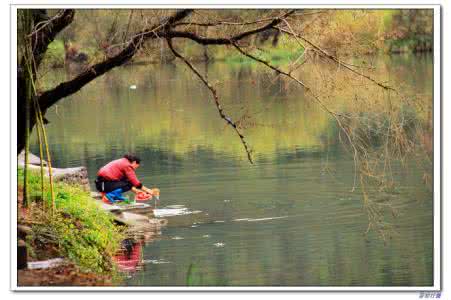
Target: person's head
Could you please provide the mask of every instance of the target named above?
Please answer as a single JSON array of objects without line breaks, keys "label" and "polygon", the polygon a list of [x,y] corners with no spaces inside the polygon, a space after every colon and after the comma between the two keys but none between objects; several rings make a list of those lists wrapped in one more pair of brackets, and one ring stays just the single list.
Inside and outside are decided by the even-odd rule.
[{"label": "person's head", "polygon": [[129,153],[130,154],[125,154],[124,157],[125,158],[129,161],[134,169],[137,169],[139,167],[141,159],[137,156]]}]

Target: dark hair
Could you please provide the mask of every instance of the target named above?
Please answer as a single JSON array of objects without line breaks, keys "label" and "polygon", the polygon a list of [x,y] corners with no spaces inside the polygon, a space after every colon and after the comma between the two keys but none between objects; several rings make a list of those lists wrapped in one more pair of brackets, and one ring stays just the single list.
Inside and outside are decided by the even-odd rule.
[{"label": "dark hair", "polygon": [[140,164],[141,159],[137,156],[133,154],[128,153],[123,156],[125,158],[131,163],[135,161],[136,161],[136,163]]}]

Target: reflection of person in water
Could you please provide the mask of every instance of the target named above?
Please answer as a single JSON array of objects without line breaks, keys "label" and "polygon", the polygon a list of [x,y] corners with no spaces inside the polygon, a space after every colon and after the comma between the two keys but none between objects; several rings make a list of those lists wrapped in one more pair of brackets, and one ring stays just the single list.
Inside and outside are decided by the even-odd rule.
[{"label": "reflection of person in water", "polygon": [[130,260],[132,255],[133,250],[133,246],[136,244],[130,239],[125,239],[122,244],[125,250],[126,257]]},{"label": "reflection of person in water", "polygon": [[140,263],[142,246],[141,243],[136,241],[132,239],[125,239],[122,243],[122,250],[120,254],[114,256],[114,260],[118,266],[121,271],[125,271],[132,272],[136,271],[138,264]]},{"label": "reflection of person in water", "polygon": [[100,169],[97,174],[98,176],[95,182],[98,191],[104,193],[107,200],[111,203],[118,201],[122,201],[126,200],[121,194],[131,190],[135,193],[144,192],[150,196],[153,194],[152,190],[142,185],[142,184],[136,177],[135,171],[140,165],[140,158],[131,154],[127,154],[122,158],[112,161]]}]

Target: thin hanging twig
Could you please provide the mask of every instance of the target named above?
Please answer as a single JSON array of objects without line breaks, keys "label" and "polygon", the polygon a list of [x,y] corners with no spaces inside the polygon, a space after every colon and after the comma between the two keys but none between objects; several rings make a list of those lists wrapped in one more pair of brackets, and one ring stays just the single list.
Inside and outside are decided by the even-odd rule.
[{"label": "thin hanging twig", "polygon": [[[52,169],[51,158],[48,144],[47,135],[45,130],[44,128],[43,133],[44,143],[46,151],[48,168],[51,197],[52,209],[51,208],[52,216],[55,210],[55,198],[53,184],[53,180]],[[40,110],[38,110],[38,113],[41,124],[43,123],[43,119],[42,114]]]},{"label": "thin hanging twig", "polygon": [[176,57],[181,59],[195,74],[204,84],[210,91],[213,97],[214,102],[221,118],[225,120],[227,124],[231,126],[239,137],[244,148],[247,154],[247,157],[250,163],[253,164],[252,151],[247,143],[243,134],[239,130],[237,125],[230,117],[225,114],[223,109],[219,101],[219,96],[218,98],[217,92],[214,88],[187,59],[186,59],[174,49],[171,39],[167,39],[168,46],[172,52]]},{"label": "thin hanging twig", "polygon": [[327,52],[304,37],[294,32],[289,25],[289,23],[285,20],[284,21],[287,25],[289,27],[290,31],[287,30],[278,26],[274,26],[282,32],[286,33],[293,36],[297,40],[298,38],[303,40],[307,43],[314,49],[320,53],[327,58],[331,60],[340,66],[342,66],[346,69],[360,76],[365,78],[386,90],[389,90],[396,91],[395,89],[376,80],[367,75],[360,72],[352,68],[346,63],[340,60],[336,57],[327,53]]},{"label": "thin hanging twig", "polygon": [[345,134],[350,144],[354,151],[354,172],[355,170],[354,184],[352,190],[354,192],[356,185],[357,170],[358,160],[358,153],[357,149],[348,132],[341,122],[339,118],[340,115],[335,112],[331,111],[311,89],[301,81],[290,74],[272,65],[268,62],[249,53],[245,51],[235,42],[231,40],[231,44],[243,55],[264,65],[280,74],[290,78],[303,87],[307,93],[309,93],[312,98],[319,104],[321,108],[330,114],[336,121],[339,126]]},{"label": "thin hanging twig", "polygon": [[[46,151],[48,168],[49,178],[50,191],[51,195],[51,215],[53,216],[55,209],[55,200],[52,171],[51,160],[47,137],[42,114],[37,97],[37,91],[34,80],[32,70],[31,65],[35,63],[32,56],[32,61],[27,61],[29,75],[30,77],[30,82],[33,94],[32,97],[35,103],[36,107],[35,111],[37,119],[37,124],[39,124],[42,126],[39,126],[42,132],[43,138],[44,143]],[[41,168],[43,167],[42,160],[41,156]],[[40,179],[43,181],[43,178]],[[42,168],[41,171],[42,173]]]},{"label": "thin hanging twig", "polygon": [[44,125],[40,122],[40,119],[38,113],[39,107],[35,97],[34,98],[35,115],[37,122],[36,130],[38,139],[39,147],[40,162],[41,180],[41,194],[42,200],[45,206],[45,200],[44,191],[45,193],[44,184],[44,167],[43,162],[44,158],[43,151],[43,146],[42,148],[43,143],[41,135],[41,131]]}]

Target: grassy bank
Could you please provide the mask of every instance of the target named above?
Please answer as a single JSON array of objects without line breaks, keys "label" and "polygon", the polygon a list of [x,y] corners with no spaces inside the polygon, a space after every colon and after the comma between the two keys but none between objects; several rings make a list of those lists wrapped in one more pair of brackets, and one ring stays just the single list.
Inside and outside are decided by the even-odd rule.
[{"label": "grassy bank", "polygon": [[[61,183],[54,183],[55,209],[53,214],[51,208],[51,198],[48,179],[44,180],[44,192],[42,194],[40,173],[30,171],[28,183],[29,206],[25,209],[20,207],[18,222],[27,225],[31,228],[31,234],[27,235],[26,242],[29,260],[40,260],[55,257],[64,257],[74,264],[83,272],[92,272],[96,274],[114,274],[115,268],[111,257],[117,252],[124,237],[122,229],[115,225],[111,215],[103,210],[93,201],[88,192],[84,191],[80,187]],[[23,169],[18,169],[19,201],[21,192],[23,188],[23,179],[24,173]]]}]

